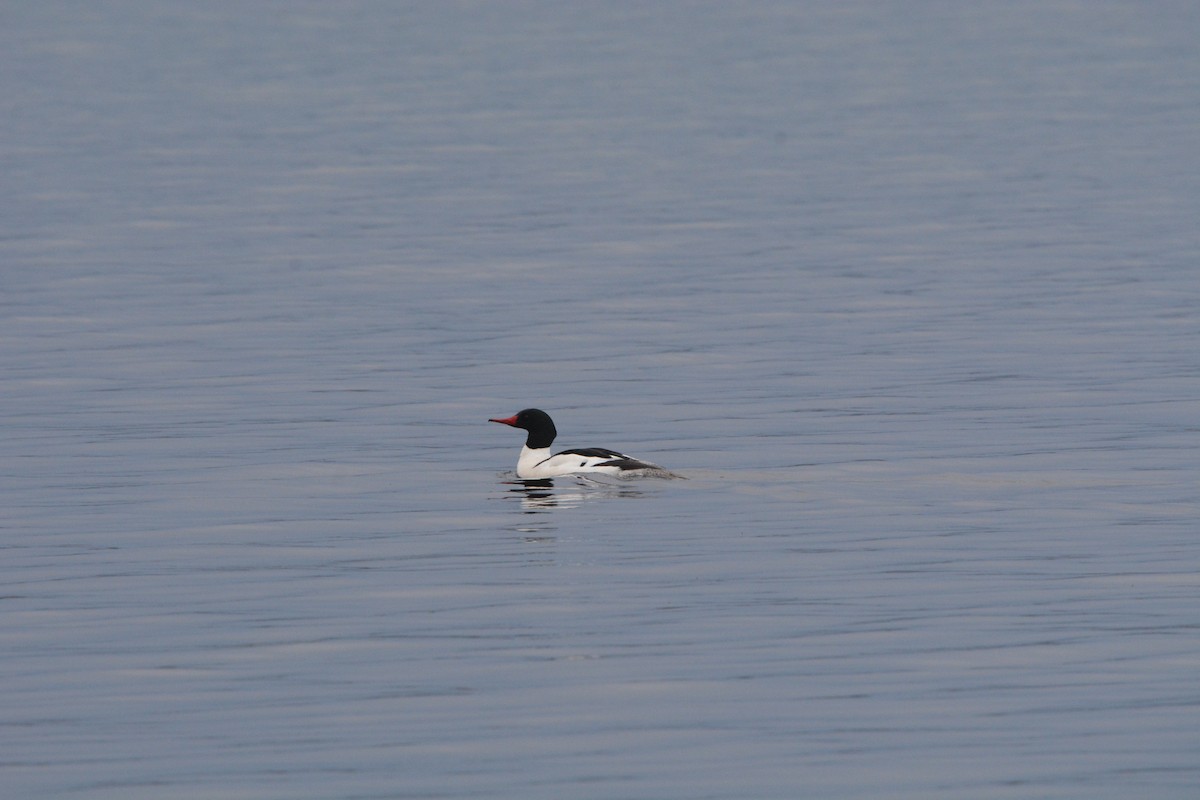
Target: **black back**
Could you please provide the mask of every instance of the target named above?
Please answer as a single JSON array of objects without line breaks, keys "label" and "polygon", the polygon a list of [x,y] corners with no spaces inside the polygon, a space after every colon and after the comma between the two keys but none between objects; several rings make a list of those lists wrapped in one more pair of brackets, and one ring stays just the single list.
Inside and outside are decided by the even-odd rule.
[{"label": "black back", "polygon": [[608,458],[616,458],[620,459],[627,458],[624,454],[604,448],[576,448],[563,451],[556,455],[578,455],[587,457]]}]

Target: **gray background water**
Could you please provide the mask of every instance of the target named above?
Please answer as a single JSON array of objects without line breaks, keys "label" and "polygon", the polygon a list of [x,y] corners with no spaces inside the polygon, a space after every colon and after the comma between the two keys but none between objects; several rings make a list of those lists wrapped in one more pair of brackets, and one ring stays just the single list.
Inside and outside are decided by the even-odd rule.
[{"label": "gray background water", "polygon": [[[1200,313],[1200,6],[1192,2],[832,3],[11,3],[0,13],[0,364],[3,370],[0,523],[0,780],[12,798],[1099,798],[1195,798],[1200,784]],[[533,404],[554,413],[564,445],[616,446],[690,475],[690,481],[527,489],[512,480],[521,434],[484,421]]]}]

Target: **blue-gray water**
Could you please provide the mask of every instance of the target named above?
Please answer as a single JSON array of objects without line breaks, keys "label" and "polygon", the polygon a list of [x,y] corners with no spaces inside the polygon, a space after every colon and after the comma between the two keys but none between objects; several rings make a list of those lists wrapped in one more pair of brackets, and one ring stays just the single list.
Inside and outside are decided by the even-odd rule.
[{"label": "blue-gray water", "polygon": [[[1070,798],[1196,798],[1200,779],[1200,12],[1195,2],[835,3],[128,3],[17,2],[0,14],[0,423],[0,781],[11,798]],[[690,481],[524,488],[511,476],[522,434],[485,421],[535,404],[555,414],[562,445],[613,446],[687,474]]]}]

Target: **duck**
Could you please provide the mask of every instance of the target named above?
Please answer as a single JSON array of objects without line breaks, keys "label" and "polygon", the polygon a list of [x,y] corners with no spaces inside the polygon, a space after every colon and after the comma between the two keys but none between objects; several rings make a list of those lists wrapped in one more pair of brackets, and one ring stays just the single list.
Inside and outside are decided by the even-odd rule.
[{"label": "duck", "polygon": [[507,418],[492,418],[487,421],[527,430],[527,437],[518,457],[516,472],[517,477],[524,480],[546,479],[565,476],[599,474],[625,479],[650,477],[667,478],[679,478],[683,477],[655,464],[635,458],[611,449],[595,447],[564,450],[556,453],[551,453],[551,446],[557,435],[557,429],[549,414],[538,408],[526,408]]}]

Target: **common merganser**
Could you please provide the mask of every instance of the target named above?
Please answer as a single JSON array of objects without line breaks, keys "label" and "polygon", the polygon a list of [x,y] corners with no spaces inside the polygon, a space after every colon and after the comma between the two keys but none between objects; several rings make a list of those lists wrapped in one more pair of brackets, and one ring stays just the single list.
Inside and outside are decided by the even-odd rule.
[{"label": "common merganser", "polygon": [[489,421],[527,430],[528,436],[518,459],[516,473],[520,479],[538,479],[581,474],[602,474],[624,478],[645,477],[682,478],[658,465],[636,459],[616,451],[603,448],[570,449],[551,455],[550,448],[558,432],[549,414],[539,409],[529,407],[508,418],[494,418]]}]

